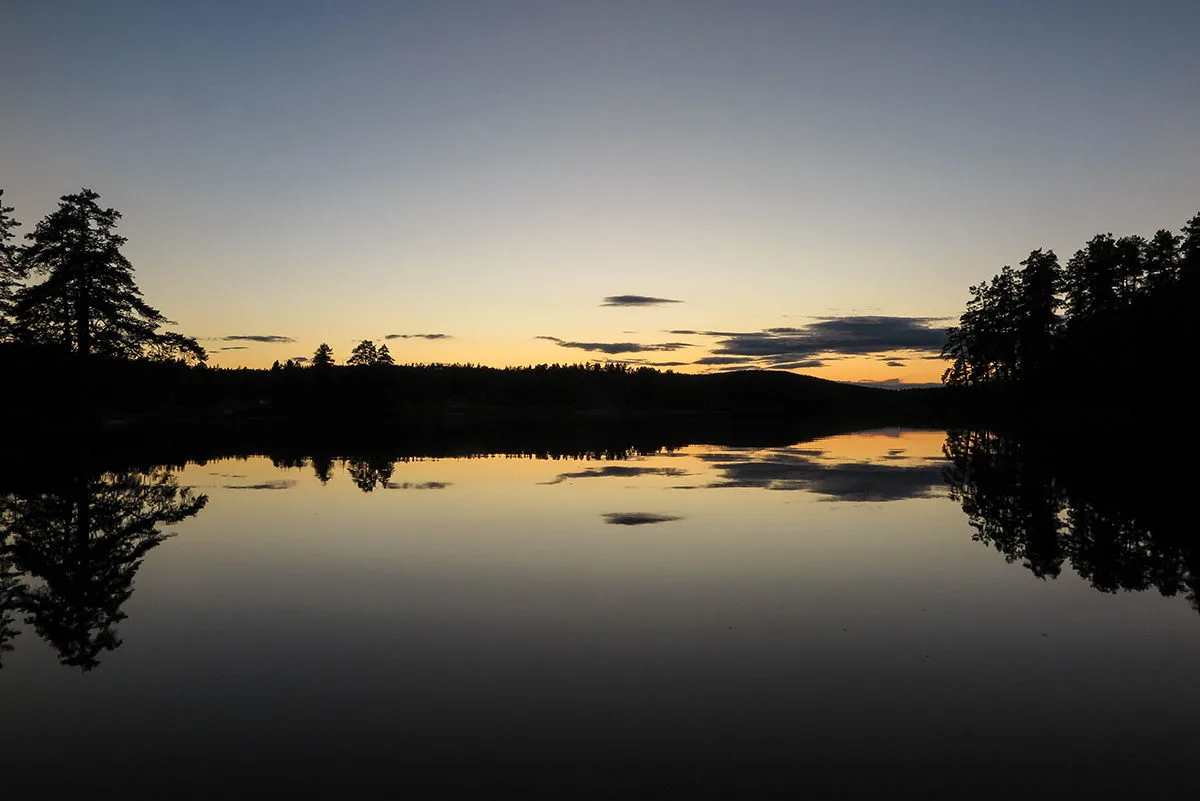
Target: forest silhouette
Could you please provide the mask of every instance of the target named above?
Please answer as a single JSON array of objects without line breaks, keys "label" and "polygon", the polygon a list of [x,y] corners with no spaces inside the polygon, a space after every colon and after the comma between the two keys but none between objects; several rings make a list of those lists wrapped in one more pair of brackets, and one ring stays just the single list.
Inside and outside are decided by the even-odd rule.
[{"label": "forest silhouette", "polygon": [[116,229],[121,213],[99,205],[99,194],[86,188],[67,196],[18,243],[13,209],[0,203],[0,367],[18,390],[0,395],[0,412],[25,420],[29,430],[74,436],[119,428],[123,439],[206,434],[234,438],[269,428],[296,439],[334,430],[405,438],[487,428],[528,433],[537,427],[566,429],[667,419],[676,431],[757,417],[761,425],[787,427],[797,421],[845,429],[907,424],[944,427],[1000,417],[1056,427],[1114,417],[1135,421],[1145,414],[1183,414],[1183,395],[1162,388],[1186,361],[1196,337],[1193,310],[1200,299],[1200,214],[1188,221],[1178,235],[1163,228],[1151,237],[1096,235],[1063,266],[1053,251],[1033,250],[1017,270],[1010,267],[975,287],[958,324],[947,331],[945,388],[892,391],[832,382],[789,372],[748,370],[692,375],[616,363],[548,364],[500,369],[468,364],[397,364],[386,346],[363,339],[339,365],[336,349],[323,342],[308,360],[277,362],[269,369],[210,369],[205,349],[194,338],[164,329],[171,321],[142,298]]},{"label": "forest silhouette", "polygon": [[[1053,250],[1034,249],[1017,269],[1007,266],[989,281],[970,287],[971,297],[958,325],[950,329],[943,356],[952,361],[942,380],[951,387],[978,390],[972,397],[998,397],[1025,417],[1058,426],[1069,424],[1071,412],[1091,412],[1089,423],[1100,417],[1140,420],[1142,414],[1182,415],[1190,404],[1190,393],[1171,390],[1181,382],[1180,369],[1190,362],[1197,339],[1195,316],[1200,298],[1200,217],[1197,213],[1177,234],[1162,228],[1148,240],[1136,234],[1115,238],[1111,233],[1095,235],[1062,266]],[[1028,409],[1033,404],[1046,404],[1050,408]]]},{"label": "forest silhouette", "polygon": [[[163,329],[171,322],[140,296],[116,226],[121,216],[87,188],[67,196],[17,244],[18,222],[0,201],[0,366],[11,390],[0,394],[0,413],[23,424],[9,440],[29,443],[20,470],[52,469],[67,452],[88,478],[35,497],[4,495],[0,582],[0,647],[10,638],[18,612],[59,649],[65,662],[88,667],[117,642],[114,627],[142,556],[162,540],[156,526],[197,513],[205,502],[172,485],[169,472],[143,473],[145,466],[268,452],[279,466],[309,464],[324,483],[339,460],[361,491],[389,488],[397,459],[506,453],[536,456],[620,459],[692,443],[781,445],[893,424],[950,429],[945,452],[953,465],[947,479],[981,540],[1043,578],[1057,575],[1068,562],[1100,590],[1157,588],[1166,594],[1185,593],[1196,605],[1195,552],[1161,514],[1186,492],[1176,479],[1092,468],[1113,461],[1097,431],[1111,438],[1138,436],[1149,418],[1167,426],[1187,420],[1190,393],[1171,388],[1196,341],[1195,312],[1200,299],[1200,214],[1176,233],[1163,229],[1150,236],[1093,236],[1063,265],[1052,250],[1035,249],[1020,263],[971,288],[966,310],[946,335],[944,388],[892,391],[842,384],[787,372],[747,370],[691,375],[621,364],[545,364],[501,369],[467,364],[397,364],[387,346],[361,340],[344,360],[325,342],[303,364],[293,359],[266,369],[212,369],[196,339]],[[1167,458],[1171,437],[1138,437],[1148,459]],[[1110,508],[1117,492],[1133,498],[1136,510]],[[40,590],[23,585],[18,576],[41,577]],[[116,498],[93,513],[91,498]],[[15,475],[0,468],[0,486]]]}]

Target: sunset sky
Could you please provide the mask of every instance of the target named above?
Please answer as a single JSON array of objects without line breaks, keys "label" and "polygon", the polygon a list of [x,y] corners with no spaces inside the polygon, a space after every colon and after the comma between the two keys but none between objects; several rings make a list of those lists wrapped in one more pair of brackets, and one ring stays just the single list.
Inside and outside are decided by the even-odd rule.
[{"label": "sunset sky", "polygon": [[215,366],[263,366],[331,344],[340,362],[361,338],[387,342],[397,360],[513,364],[615,359],[687,370],[778,366],[837,380],[928,382],[939,378],[941,331],[961,312],[969,287],[1042,246],[1067,257],[1095,232],[1140,233],[1179,227],[1200,208],[1200,3],[1025,1],[668,2],[607,0],[524,2],[159,2],[10,0],[0,15],[0,185],[27,232],[63,195],[87,185],[122,213],[126,250],[147,299],[208,348]]}]

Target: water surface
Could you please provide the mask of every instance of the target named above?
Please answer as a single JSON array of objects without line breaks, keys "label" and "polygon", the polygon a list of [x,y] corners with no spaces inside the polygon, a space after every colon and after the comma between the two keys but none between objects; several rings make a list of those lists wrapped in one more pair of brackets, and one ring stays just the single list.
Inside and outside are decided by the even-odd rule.
[{"label": "water surface", "polygon": [[944,454],[945,432],[888,430],[775,447],[699,447],[599,460],[510,457],[395,460],[391,458],[232,459],[183,467],[55,478],[43,488],[0,493],[3,548],[0,763],[12,788],[157,796],[283,792],[303,796],[377,787],[539,785],[566,793],[599,786],[879,791],[908,787],[977,798],[1035,789],[1105,797],[1183,789],[1197,748],[1200,648],[1190,553],[1128,523],[1099,547],[1104,519],[1057,496],[1036,496],[1025,479],[998,491],[999,461],[972,456],[975,439]]}]

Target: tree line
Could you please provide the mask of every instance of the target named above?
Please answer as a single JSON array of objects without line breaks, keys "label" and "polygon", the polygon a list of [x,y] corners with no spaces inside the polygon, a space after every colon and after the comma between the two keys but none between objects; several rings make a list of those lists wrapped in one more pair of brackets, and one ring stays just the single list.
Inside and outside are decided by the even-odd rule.
[{"label": "tree line", "polygon": [[133,266],[121,251],[127,240],[115,231],[122,215],[114,209],[100,206],[98,193],[86,188],[60,198],[58,207],[35,225],[21,244],[15,241],[20,223],[12,216],[15,208],[4,205],[0,189],[0,343],[70,353],[81,364],[95,357],[126,359],[177,360],[192,364],[206,361],[207,354],[195,339],[161,328],[174,324],[144,299],[133,278]]},{"label": "tree line", "polygon": [[1198,213],[1177,233],[1162,228],[1149,239],[1136,235],[1097,234],[1062,265],[1053,250],[1033,250],[1017,270],[1007,265],[989,281],[970,287],[970,298],[957,326],[950,328],[943,355],[952,361],[942,378],[950,386],[1016,388],[1072,393],[1101,391],[1130,374],[1158,380],[1175,373],[1187,357],[1195,337],[1194,312],[1200,297],[1200,217]]}]

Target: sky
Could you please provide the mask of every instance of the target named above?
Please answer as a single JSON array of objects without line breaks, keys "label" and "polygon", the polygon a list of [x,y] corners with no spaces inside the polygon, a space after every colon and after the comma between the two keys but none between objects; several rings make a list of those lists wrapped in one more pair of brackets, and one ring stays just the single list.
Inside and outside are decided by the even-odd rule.
[{"label": "sky", "polygon": [[454,2],[163,2],[8,0],[0,33],[0,187],[27,231],[66,194],[88,186],[123,214],[121,229],[144,297],[210,350],[210,365],[262,367],[330,344],[341,361],[362,338],[387,344],[397,361],[513,365],[615,360],[691,372],[768,366],[849,382],[936,382],[944,368],[936,353],[975,284],[1042,247],[1067,257],[1095,233],[1133,234],[1178,227],[1200,210],[1200,2],[1025,1],[664,2],[611,0]]}]

